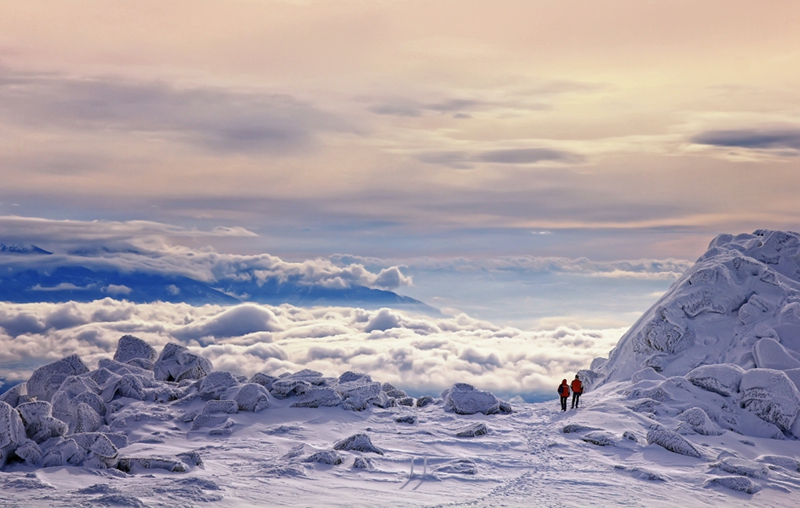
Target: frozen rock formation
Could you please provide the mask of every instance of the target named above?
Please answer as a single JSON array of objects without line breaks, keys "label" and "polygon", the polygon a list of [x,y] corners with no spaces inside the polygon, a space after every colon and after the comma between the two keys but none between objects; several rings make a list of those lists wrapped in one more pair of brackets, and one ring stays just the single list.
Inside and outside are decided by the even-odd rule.
[{"label": "frozen rock formation", "polygon": [[5,402],[0,402],[0,466],[5,465],[12,452],[27,440],[24,425],[17,411]]},{"label": "frozen rock formation", "polygon": [[154,365],[153,370],[155,374],[155,379],[162,381],[170,381],[179,382],[186,379],[201,379],[207,375],[212,371],[212,366],[210,361],[198,355],[192,353],[184,346],[173,343],[168,343],[164,347]]},{"label": "frozen rock formation", "polygon": [[359,433],[339,441],[333,446],[334,450],[358,451],[365,453],[375,453],[381,455],[385,454],[382,450],[376,447],[372,444],[371,440],[367,434]]},{"label": "frozen rock formation", "polygon": [[114,355],[113,359],[118,362],[122,363],[126,363],[132,360],[137,359],[144,360],[145,364],[149,364],[151,368],[157,357],[157,353],[155,349],[142,339],[131,335],[124,335],[119,339],[117,349]]},{"label": "frozen rock formation", "polygon": [[648,444],[656,444],[671,452],[696,458],[700,458],[701,454],[694,446],[676,432],[663,429],[655,429],[647,432],[647,440]]},{"label": "frozen rock formation", "polygon": [[490,392],[479,390],[468,384],[464,383],[456,383],[450,388],[444,391],[441,396],[444,401],[444,410],[466,415],[478,413],[488,414],[511,413],[511,407],[508,403],[501,401]]},{"label": "frozen rock formation", "polygon": [[72,355],[55,362],[42,366],[35,370],[26,385],[29,396],[38,400],[51,401],[52,396],[58,389],[64,380],[70,376],[77,376],[90,371],[77,355]]}]

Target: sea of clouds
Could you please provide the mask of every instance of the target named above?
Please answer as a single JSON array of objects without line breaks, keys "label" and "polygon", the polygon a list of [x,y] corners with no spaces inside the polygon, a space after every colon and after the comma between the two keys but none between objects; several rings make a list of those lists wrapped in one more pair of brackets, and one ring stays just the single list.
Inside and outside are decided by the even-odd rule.
[{"label": "sea of clouds", "polygon": [[108,298],[89,303],[31,304],[0,304],[0,376],[9,382],[27,379],[37,366],[77,353],[90,367],[113,353],[120,335],[133,334],[159,348],[169,342],[179,342],[211,360],[216,369],[247,375],[262,371],[275,375],[310,368],[331,376],[350,370],[369,373],[374,379],[394,384],[416,394],[427,393],[435,394],[456,382],[466,382],[511,398],[518,395],[528,400],[551,398],[559,381],[588,366],[593,358],[606,355],[624,332],[625,328],[594,330],[564,327],[545,331],[528,331],[498,326],[463,315],[434,318],[387,309],[371,310],[338,307],[300,308],[285,304],[280,306],[245,304],[232,307],[162,303],[138,304]]}]

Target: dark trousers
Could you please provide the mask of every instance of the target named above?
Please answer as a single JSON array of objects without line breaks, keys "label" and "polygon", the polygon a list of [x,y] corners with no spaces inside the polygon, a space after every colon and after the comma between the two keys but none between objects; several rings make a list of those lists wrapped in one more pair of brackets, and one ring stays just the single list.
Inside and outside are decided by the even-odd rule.
[{"label": "dark trousers", "polygon": [[562,408],[562,411],[566,411],[567,409],[567,403],[568,397],[560,397],[561,404]]},{"label": "dark trousers", "polygon": [[581,392],[573,392],[572,403],[572,408],[577,408]]}]

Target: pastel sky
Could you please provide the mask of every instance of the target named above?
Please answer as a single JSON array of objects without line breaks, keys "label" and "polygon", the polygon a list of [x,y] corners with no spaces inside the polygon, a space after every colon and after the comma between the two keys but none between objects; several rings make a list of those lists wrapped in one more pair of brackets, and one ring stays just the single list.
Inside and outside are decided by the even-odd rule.
[{"label": "pastel sky", "polygon": [[[793,0],[569,0],[428,0],[24,1],[0,1],[0,215],[79,221],[153,221],[186,231],[240,231],[244,234],[172,235],[173,242],[245,254],[268,252],[291,259],[343,254],[396,260],[481,259],[521,256],[584,258],[594,261],[696,259],[715,234],[746,232],[757,228],[800,229],[800,29],[800,3]],[[651,299],[669,283],[639,289]],[[422,287],[413,295],[435,298]]]}]

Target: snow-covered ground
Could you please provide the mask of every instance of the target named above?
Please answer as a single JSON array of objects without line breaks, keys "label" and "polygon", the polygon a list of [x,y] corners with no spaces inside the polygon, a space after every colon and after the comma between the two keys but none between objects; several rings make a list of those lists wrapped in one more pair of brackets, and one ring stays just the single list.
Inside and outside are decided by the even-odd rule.
[{"label": "snow-covered ground", "polygon": [[[747,437],[728,432],[718,436],[686,436],[704,454],[702,458],[685,457],[646,442],[646,430],[653,421],[625,410],[626,400],[610,392],[586,394],[582,409],[561,413],[556,402],[515,405],[513,415],[458,415],[444,411],[441,406],[372,408],[357,413],[339,408],[291,408],[289,398],[262,412],[232,414],[231,435],[210,436],[208,429],[192,430],[192,424],[178,421],[184,411],[202,407],[202,402],[179,408],[135,402],[126,407],[130,445],[120,451],[128,456],[169,456],[196,450],[203,463],[183,473],[140,469],[133,474],[68,466],[39,469],[20,464],[8,465],[0,476],[4,506],[450,506],[759,506],[794,506],[800,483],[800,442]],[[364,433],[383,454],[339,450],[343,463],[336,465],[302,461],[317,452],[331,450],[335,443],[357,433]],[[762,488],[751,495],[714,484],[716,478],[735,478]],[[475,437],[456,437],[457,432],[483,422],[489,433]],[[368,458],[372,469],[353,468],[355,459]],[[606,431],[613,445],[600,446],[590,441],[604,436]],[[562,433],[570,423],[604,430],[583,430],[573,424],[574,432]],[[417,417],[417,423],[397,423],[401,416]],[[622,438],[624,430],[632,433],[638,442]],[[725,471],[740,462],[745,465],[737,472]]]}]

